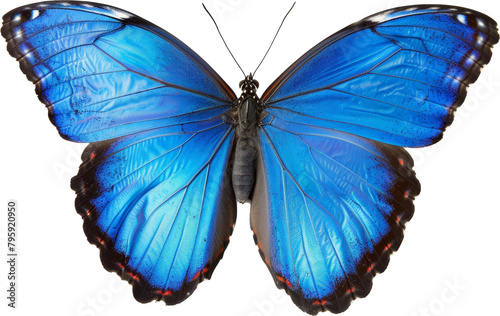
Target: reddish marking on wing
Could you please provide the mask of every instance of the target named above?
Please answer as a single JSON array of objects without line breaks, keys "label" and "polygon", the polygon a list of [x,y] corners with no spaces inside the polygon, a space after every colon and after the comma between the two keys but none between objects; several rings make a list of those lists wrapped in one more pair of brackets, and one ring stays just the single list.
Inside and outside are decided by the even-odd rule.
[{"label": "reddish marking on wing", "polygon": [[281,282],[285,283],[288,286],[286,287],[292,288],[292,286],[291,282],[287,279],[281,276],[277,275],[276,274],[276,278]]},{"label": "reddish marking on wing", "polygon": [[407,198],[409,197],[409,193],[407,190],[404,194],[404,197]]},{"label": "reddish marking on wing", "polygon": [[99,243],[102,245],[105,245],[105,241],[103,239],[99,238],[97,238]]},{"label": "reddish marking on wing", "polygon": [[193,277],[190,281],[193,281],[199,277],[201,273],[201,271],[198,271]]},{"label": "reddish marking on wing", "polygon": [[373,262],[369,267],[368,266],[367,272],[371,272],[373,270],[374,266]]},{"label": "reddish marking on wing", "polygon": [[346,292],[346,294],[349,294],[354,292],[356,290],[354,289],[356,288],[353,287],[349,288]]},{"label": "reddish marking on wing", "polygon": [[261,100],[266,100],[270,91],[274,90],[275,86],[276,88],[277,82],[275,82],[272,86],[268,88],[267,92],[263,95],[262,94]]},{"label": "reddish marking on wing", "polygon": [[172,295],[172,292],[170,290],[162,291],[164,290],[159,290],[156,292],[163,296],[167,296]]},{"label": "reddish marking on wing", "polygon": [[271,92],[275,92],[277,86],[283,82],[283,78],[291,73],[292,72],[287,70],[286,72],[281,75],[273,82],[271,86],[267,88],[263,95],[261,96],[261,100],[266,102]]},{"label": "reddish marking on wing", "polygon": [[320,301],[318,300],[316,301],[312,304],[317,305],[324,305],[328,302],[326,300],[322,300]]},{"label": "reddish marking on wing", "polygon": [[91,213],[89,209],[86,213],[86,216],[89,217],[90,217]]},{"label": "reddish marking on wing", "polygon": [[271,266],[270,263],[267,258],[264,258],[264,260],[267,266],[268,264],[269,268]]},{"label": "reddish marking on wing", "polygon": [[224,90],[230,99],[234,100],[236,97],[234,93],[227,84],[226,84],[220,79],[217,80],[217,81]]},{"label": "reddish marking on wing", "polygon": [[386,251],[391,247],[392,243],[389,243],[385,246],[384,251]]},{"label": "reddish marking on wing", "polygon": [[209,267],[208,266],[206,267],[202,270],[198,271],[190,281],[193,281],[199,277],[201,273],[202,274],[203,272],[203,274],[209,271]]},{"label": "reddish marking on wing", "polygon": [[398,159],[400,165],[403,166],[404,164],[404,160],[401,158]]},{"label": "reddish marking on wing", "polygon": [[126,273],[133,279],[137,281],[139,281],[139,277],[133,273],[131,272]]},{"label": "reddish marking on wing", "polygon": [[118,263],[118,267],[121,269],[124,269],[124,266],[120,263]]},{"label": "reddish marking on wing", "polygon": [[94,159],[96,155],[94,152],[92,154],[91,152],[90,160]]},{"label": "reddish marking on wing", "polygon": [[220,247],[222,248],[220,249],[215,257],[216,258],[217,258],[223,253],[224,249],[224,247]]},{"label": "reddish marking on wing", "polygon": [[396,219],[396,222],[399,223],[400,222],[400,218],[399,215]]}]

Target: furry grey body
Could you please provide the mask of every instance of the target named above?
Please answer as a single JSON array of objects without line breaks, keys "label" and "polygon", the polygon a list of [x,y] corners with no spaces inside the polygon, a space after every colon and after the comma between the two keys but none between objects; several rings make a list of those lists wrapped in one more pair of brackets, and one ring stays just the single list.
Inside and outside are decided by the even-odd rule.
[{"label": "furry grey body", "polygon": [[256,90],[258,83],[252,79],[250,74],[241,84],[243,93],[238,102],[238,117],[236,131],[237,141],[234,156],[232,175],[232,183],[237,201],[241,203],[249,202],[253,189],[255,181],[255,164],[258,153],[257,126],[258,126],[259,108],[260,101],[256,94]]}]

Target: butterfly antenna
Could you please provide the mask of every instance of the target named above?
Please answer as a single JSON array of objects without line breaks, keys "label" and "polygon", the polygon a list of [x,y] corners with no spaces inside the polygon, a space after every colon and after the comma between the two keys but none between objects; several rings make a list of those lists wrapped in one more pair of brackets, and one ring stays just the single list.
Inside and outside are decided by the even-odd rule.
[{"label": "butterfly antenna", "polygon": [[292,6],[286,14],[281,23],[270,45],[264,56],[253,73],[254,77],[256,72],[266,57],[270,50],[281,28],[284,23],[285,20],[295,5],[296,3],[295,1]]},{"label": "butterfly antenna", "polygon": [[243,74],[243,76],[246,76],[245,72],[243,70],[232,53],[223,37],[215,20],[206,7],[202,2],[202,4],[205,10],[208,14],[214,23],[217,30],[223,42],[233,59],[236,63],[238,67],[239,67]]}]

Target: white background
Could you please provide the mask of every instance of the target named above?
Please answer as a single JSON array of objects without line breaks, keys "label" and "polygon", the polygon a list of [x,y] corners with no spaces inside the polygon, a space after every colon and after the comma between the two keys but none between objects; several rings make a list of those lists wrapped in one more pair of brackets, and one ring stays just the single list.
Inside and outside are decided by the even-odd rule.
[{"label": "white background", "polygon": [[[0,314],[16,315],[49,314],[54,315],[241,315],[245,316],[304,315],[281,290],[277,290],[267,269],[260,259],[249,228],[248,205],[239,208],[237,224],[229,247],[210,281],[203,282],[188,300],[178,306],[167,306],[163,303],[140,304],[134,300],[130,286],[102,268],[97,249],[85,240],[80,216],[74,210],[74,193],[69,186],[70,178],[77,173],[82,145],[63,141],[47,118],[46,111],[35,95],[32,84],[28,82],[6,50],[0,49],[0,134],[1,140],[0,169],[0,251],[3,264],[0,269]],[[468,99],[457,113],[456,121],[445,134],[444,140],[430,148],[411,151],[416,161],[416,171],[422,185],[421,195],[417,198],[415,216],[407,226],[405,241],[398,252],[393,255],[387,271],[375,278],[372,291],[366,299],[357,299],[344,315],[424,316],[429,315],[491,315],[497,313],[500,281],[498,252],[500,209],[497,203],[500,192],[498,158],[498,145],[500,109],[500,50],[498,50],[477,83],[469,89]],[[310,1],[300,0],[289,16],[273,48],[257,74],[261,93],[288,66],[316,43],[345,26],[374,13],[391,7],[425,2],[388,0],[370,1]],[[132,12],[151,21],[177,36],[203,57],[237,92],[242,75],[226,51],[211,21],[198,0],[186,1],[106,0],[111,4]],[[205,0],[245,72],[253,71],[265,52],[283,16],[293,1]],[[6,203],[11,197],[19,202],[18,310],[6,308]],[[500,22],[500,6],[491,0],[439,1],[443,3],[469,7],[488,14]],[[23,1],[0,1],[0,14],[27,3]]]}]

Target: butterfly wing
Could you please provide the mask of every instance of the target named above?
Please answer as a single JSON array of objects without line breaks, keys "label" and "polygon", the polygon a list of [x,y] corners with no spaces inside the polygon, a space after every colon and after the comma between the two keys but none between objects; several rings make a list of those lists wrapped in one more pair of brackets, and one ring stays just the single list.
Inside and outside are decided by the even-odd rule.
[{"label": "butterfly wing", "polygon": [[419,194],[420,186],[412,169],[413,161],[403,148],[382,143],[339,131],[287,122],[268,114],[260,130],[261,151],[258,163],[257,180],[251,208],[251,224],[260,253],[271,272],[278,287],[285,289],[300,308],[309,313],[314,314],[323,309],[342,313],[356,296],[363,297],[370,292],[372,279],[376,272],[383,272],[387,266],[390,254],[398,248],[402,240],[405,224],[413,215],[413,198]]},{"label": "butterfly wing", "polygon": [[44,2],[15,9],[4,16],[2,35],[7,39],[9,53],[17,59],[28,79],[36,84],[36,93],[49,110],[49,117],[64,138],[74,141],[93,142],[84,151],[79,173],[72,179],[72,187],[77,194],[76,209],[84,219],[84,229],[89,241],[101,249],[101,261],[107,270],[116,272],[134,285],[134,295],[139,301],[162,300],[169,304],[175,304],[187,298],[204,278],[209,277],[223,253],[236,218],[236,203],[228,175],[228,166],[234,134],[232,125],[225,122],[225,112],[231,109],[235,95],[216,73],[195,53],[172,35],[139,17],[117,8],[86,2]]},{"label": "butterfly wing", "polygon": [[236,217],[236,203],[231,184],[228,164],[232,146],[234,133],[232,125],[226,123],[219,117],[207,121],[154,129],[113,140],[98,142],[89,145],[82,155],[83,162],[77,175],[72,180],[72,187],[77,194],[76,209],[84,220],[84,229],[89,241],[100,249],[102,262],[107,271],[114,271],[133,285],[135,298],[142,302],[162,299],[168,304],[176,304],[187,298],[205,277],[210,277],[228,242]]},{"label": "butterfly wing", "polygon": [[385,11],[366,18],[325,39],[294,63],[265,91],[262,98],[267,112],[284,120],[299,123],[336,129],[399,146],[414,147],[430,145],[441,139],[444,129],[452,123],[454,110],[464,102],[467,86],[476,80],[482,68],[491,59],[491,48],[499,39],[495,21],[483,14],[464,8],[441,6],[412,6]]},{"label": "butterfly wing", "polygon": [[300,308],[311,314],[326,310],[339,313],[347,309],[353,299],[366,296],[371,289],[373,276],[387,267],[390,255],[402,242],[404,225],[412,216],[414,198],[421,189],[412,169],[412,159],[402,147],[425,146],[439,141],[444,130],[452,121],[454,111],[464,100],[467,86],[476,80],[482,67],[491,58],[491,47],[499,40],[495,22],[486,16],[468,9],[439,6],[413,6],[386,11],[372,16],[350,26],[326,39],[304,55],[279,77],[263,94],[264,117],[259,132],[261,146],[255,191],[252,198],[251,223],[260,252],[278,287],[285,289]]},{"label": "butterfly wing", "polygon": [[212,118],[228,110],[235,98],[234,93],[209,65],[188,47],[172,35],[147,21],[121,9],[93,3],[81,2],[42,2],[12,10],[3,17],[2,36],[7,40],[9,53],[20,62],[21,69],[36,86],[36,94],[49,110],[49,117],[63,138],[81,142],[91,142],[114,138],[148,129],[208,119]]}]

